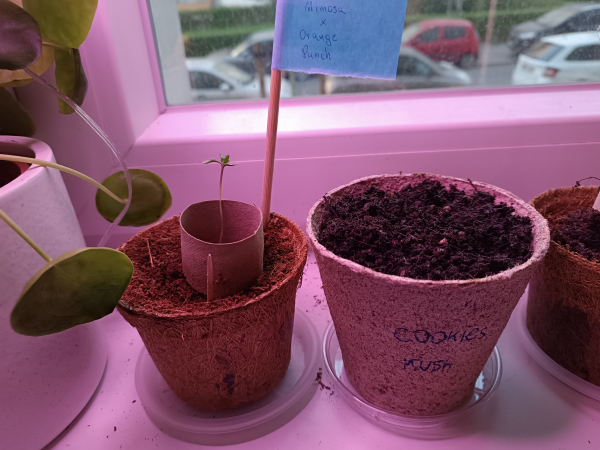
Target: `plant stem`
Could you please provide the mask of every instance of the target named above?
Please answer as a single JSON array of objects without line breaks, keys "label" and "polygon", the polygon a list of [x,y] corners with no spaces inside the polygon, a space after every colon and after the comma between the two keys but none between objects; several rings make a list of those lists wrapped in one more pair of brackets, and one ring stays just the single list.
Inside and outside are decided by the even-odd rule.
[{"label": "plant stem", "polygon": [[66,95],[39,76],[28,68],[25,68],[24,71],[48,90],[68,104],[95,132],[105,143],[119,162],[123,170],[127,185],[128,191],[128,199],[120,213],[107,230],[98,244],[98,247],[103,247],[128,211],[131,204],[132,194],[132,179],[126,164],[122,156],[108,136],[94,121],[89,115]]},{"label": "plant stem", "polygon": [[220,238],[219,243],[222,243],[224,230],[224,220],[223,216],[222,197],[222,187],[223,177],[225,166],[226,165],[221,164],[220,187],[219,185],[220,195],[219,199],[220,213],[221,227],[220,234]]},{"label": "plant stem", "polygon": [[84,180],[92,184],[115,200],[123,204],[127,204],[127,199],[122,199],[117,196],[107,188],[95,180],[79,172],[64,166],[37,159],[17,156],[0,154],[0,160],[28,163],[53,168],[68,173]]},{"label": "plant stem", "polygon": [[23,239],[43,258],[48,262],[52,261],[52,258],[47,254],[34,242],[32,238],[25,233],[5,212],[0,209],[0,218],[10,227]]}]

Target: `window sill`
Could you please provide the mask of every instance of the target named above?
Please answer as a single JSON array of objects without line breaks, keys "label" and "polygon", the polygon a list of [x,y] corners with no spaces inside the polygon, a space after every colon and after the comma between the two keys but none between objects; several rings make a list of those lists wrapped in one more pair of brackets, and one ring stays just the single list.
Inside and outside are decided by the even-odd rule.
[{"label": "window sill", "polygon": [[[279,122],[279,157],[292,158],[317,157],[371,153],[377,144],[380,151],[402,152],[446,150],[594,142],[600,141],[600,127],[594,125],[600,121],[600,83],[574,86],[532,87],[474,90],[432,91],[282,100]],[[155,120],[137,140],[127,157],[131,165],[199,163],[207,155],[198,144],[228,144],[236,147],[245,143],[244,159],[263,159],[265,150],[258,144],[265,141],[267,117],[267,101],[194,105],[169,108]],[[330,146],[317,144],[320,137],[325,142],[332,138],[349,138],[351,142]],[[162,152],[168,152],[168,161],[161,157]]]}]

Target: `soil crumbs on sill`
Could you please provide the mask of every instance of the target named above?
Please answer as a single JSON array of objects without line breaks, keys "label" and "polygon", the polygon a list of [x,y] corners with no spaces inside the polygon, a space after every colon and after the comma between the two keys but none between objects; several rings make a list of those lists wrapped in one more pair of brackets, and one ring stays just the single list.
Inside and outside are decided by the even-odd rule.
[{"label": "soil crumbs on sill", "polygon": [[[132,306],[150,313],[173,314],[199,314],[226,309],[233,306],[244,303],[268,291],[293,270],[295,259],[294,245],[292,241],[292,232],[277,215],[272,214],[271,219],[264,233],[265,239],[263,266],[263,272],[250,287],[238,294],[208,303],[205,295],[194,290],[187,282],[182,270],[179,216],[173,217],[162,222],[158,225],[142,232],[130,239],[122,251],[132,260],[134,267],[133,277],[123,299]],[[151,262],[149,250],[153,256]]]},{"label": "soil crumbs on sill", "polygon": [[[600,262],[600,212],[593,209],[582,209],[566,216],[559,226],[551,226],[551,236],[552,240],[560,244],[569,250],[577,253],[588,260]],[[552,225],[552,221],[548,221]]]},{"label": "soil crumbs on sill", "polygon": [[504,203],[494,204],[495,196],[481,191],[469,195],[452,184],[448,190],[438,181],[426,180],[421,183],[404,187],[401,191],[391,193],[372,187],[360,195],[348,195],[335,200],[325,198],[325,211],[319,232],[319,242],[335,254],[382,273],[424,280],[461,280],[481,278],[499,273],[523,263],[531,257],[533,236],[531,219],[513,214],[515,209]]}]

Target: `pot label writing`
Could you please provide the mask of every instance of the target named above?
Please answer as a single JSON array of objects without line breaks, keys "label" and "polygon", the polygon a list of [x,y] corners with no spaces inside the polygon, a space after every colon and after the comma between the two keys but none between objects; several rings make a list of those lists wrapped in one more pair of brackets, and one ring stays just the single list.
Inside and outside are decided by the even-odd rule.
[{"label": "pot label writing", "polygon": [[431,331],[423,329],[411,330],[404,328],[397,328],[394,333],[395,339],[402,343],[410,343],[414,342],[424,344],[430,344],[439,345],[443,343],[463,343],[483,339],[487,336],[487,327],[473,327],[469,326],[465,328],[455,331]]},{"label": "pot label writing", "polygon": [[430,361],[425,361],[418,359],[403,359],[403,370],[407,370],[420,371],[432,373],[436,372],[447,373],[452,366],[448,359],[444,360]]}]

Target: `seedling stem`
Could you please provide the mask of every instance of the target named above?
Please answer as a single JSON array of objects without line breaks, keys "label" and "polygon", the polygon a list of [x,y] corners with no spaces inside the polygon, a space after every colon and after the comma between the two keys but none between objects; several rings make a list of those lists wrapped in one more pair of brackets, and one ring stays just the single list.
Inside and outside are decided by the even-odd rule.
[{"label": "seedling stem", "polygon": [[204,161],[203,164],[216,163],[221,164],[221,169],[219,187],[219,196],[220,218],[220,236],[219,243],[222,243],[223,239],[224,229],[224,222],[222,202],[222,192],[223,176],[225,167],[230,166],[234,166],[238,164],[229,163],[230,157],[229,155],[224,155],[220,154],[220,160],[213,159]]}]

